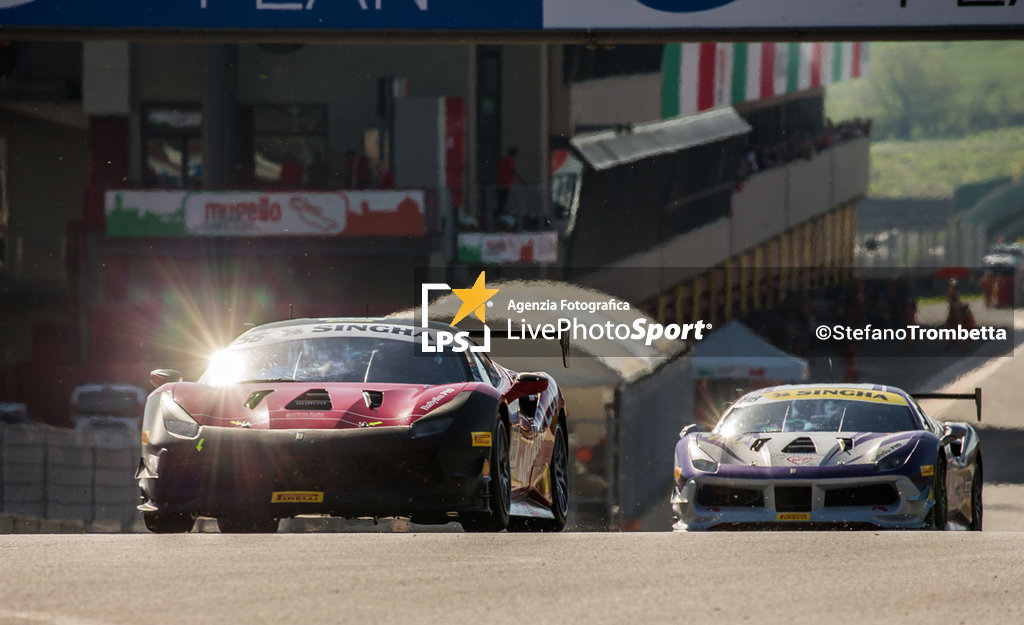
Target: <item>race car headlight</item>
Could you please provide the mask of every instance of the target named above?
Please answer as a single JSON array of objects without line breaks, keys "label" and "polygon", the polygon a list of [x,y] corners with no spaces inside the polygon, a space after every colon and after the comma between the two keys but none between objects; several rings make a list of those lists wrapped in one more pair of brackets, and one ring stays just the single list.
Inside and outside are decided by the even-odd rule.
[{"label": "race car headlight", "polygon": [[451,400],[429,411],[411,426],[410,435],[414,438],[433,435],[445,431],[451,424],[458,413],[468,400],[471,394],[470,392],[463,392]]},{"label": "race car headlight", "polygon": [[689,449],[690,463],[695,471],[707,473],[716,473],[720,464],[711,458],[707,451],[702,448],[697,440],[691,440],[689,444]]},{"label": "race car headlight", "polygon": [[414,423],[411,428],[411,434],[413,438],[433,435],[442,432],[448,428],[454,419],[453,417],[439,417],[441,418],[423,419]]},{"label": "race car headlight", "polygon": [[690,461],[694,468],[698,471],[709,473],[715,473],[718,469],[718,463],[712,460],[701,458],[695,458]]},{"label": "race car headlight", "polygon": [[198,435],[200,427],[187,411],[176,402],[174,400],[169,392],[164,392],[161,397],[160,411],[165,429],[172,435],[183,438],[193,438]]},{"label": "race car headlight", "polygon": [[916,448],[916,442],[909,444],[904,444],[896,449],[888,448],[881,448],[876,454],[875,468],[879,471],[889,471],[897,469],[903,466]]}]

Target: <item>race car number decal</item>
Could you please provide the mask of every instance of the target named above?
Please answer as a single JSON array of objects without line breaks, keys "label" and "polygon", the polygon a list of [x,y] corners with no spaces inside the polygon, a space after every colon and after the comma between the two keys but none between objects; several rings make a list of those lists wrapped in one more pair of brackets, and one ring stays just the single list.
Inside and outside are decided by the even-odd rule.
[{"label": "race car number decal", "polygon": [[276,491],[272,493],[271,503],[319,503],[323,502],[324,496],[324,492],[312,491]]},{"label": "race car number decal", "polygon": [[810,513],[794,513],[790,512],[788,513],[777,513],[777,521],[810,521]]},{"label": "race car number decal", "polygon": [[477,447],[490,447],[492,443],[492,432],[472,432],[472,446]]}]

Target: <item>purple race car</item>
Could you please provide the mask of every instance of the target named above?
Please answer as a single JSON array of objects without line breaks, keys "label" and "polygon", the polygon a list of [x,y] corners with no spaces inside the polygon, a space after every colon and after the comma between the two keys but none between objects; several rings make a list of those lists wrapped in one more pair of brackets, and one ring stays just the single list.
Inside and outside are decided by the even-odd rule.
[{"label": "purple race car", "polygon": [[677,531],[758,528],[793,529],[831,528],[982,529],[982,454],[978,433],[968,423],[936,421],[924,412],[914,398],[974,399],[981,418],[981,390],[968,394],[909,394],[895,387],[865,384],[783,385],[749,392],[734,403],[710,433],[700,426],[684,427],[675,451],[675,487],[671,498]]}]

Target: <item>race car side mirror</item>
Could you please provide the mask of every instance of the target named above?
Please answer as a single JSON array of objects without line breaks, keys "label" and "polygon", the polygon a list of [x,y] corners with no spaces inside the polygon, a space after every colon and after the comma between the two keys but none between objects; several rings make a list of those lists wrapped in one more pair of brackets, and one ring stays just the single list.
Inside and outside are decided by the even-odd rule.
[{"label": "race car side mirror", "polygon": [[951,450],[954,455],[959,456],[962,452],[962,442],[967,432],[960,428],[956,428],[946,425],[943,429],[943,433],[940,439],[940,446],[951,445]]},{"label": "race car side mirror", "polygon": [[150,382],[155,388],[167,383],[183,381],[183,376],[179,371],[171,369],[157,369],[150,372]]},{"label": "race car side mirror", "polygon": [[706,432],[707,428],[701,424],[690,424],[681,429],[679,436],[681,438],[685,437],[688,434],[698,432]]},{"label": "race car side mirror", "polygon": [[548,380],[546,377],[532,373],[520,373],[511,388],[506,394],[506,400],[510,402],[527,395],[539,394],[548,388]]}]

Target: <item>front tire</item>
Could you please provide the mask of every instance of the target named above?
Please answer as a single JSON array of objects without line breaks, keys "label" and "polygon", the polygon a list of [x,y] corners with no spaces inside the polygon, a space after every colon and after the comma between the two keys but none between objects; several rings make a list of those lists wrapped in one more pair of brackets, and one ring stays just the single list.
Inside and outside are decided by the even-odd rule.
[{"label": "front tire", "polygon": [[186,533],[190,532],[194,524],[194,518],[190,513],[184,512],[169,513],[165,512],[144,512],[143,516],[146,527],[150,532],[161,534],[178,533]]},{"label": "front tire", "polygon": [[978,461],[975,468],[971,491],[971,521],[969,526],[969,530],[974,531],[981,531],[983,520],[983,502],[982,498],[983,484],[983,472],[979,457]]},{"label": "front tire", "polygon": [[511,485],[511,473],[509,453],[508,431],[504,423],[499,420],[495,429],[491,451],[490,466],[490,511],[482,513],[476,512],[460,514],[460,521],[465,532],[499,532],[508,528],[510,517]]},{"label": "front tire", "polygon": [[934,476],[933,489],[934,505],[926,517],[926,528],[933,530],[942,531],[946,530],[948,510],[947,505],[946,480],[946,467],[944,462],[941,457],[936,461]]},{"label": "front tire", "polygon": [[566,526],[569,504],[569,472],[567,436],[561,422],[556,427],[555,438],[549,469],[549,474],[551,485],[552,504],[549,508],[554,516],[554,519],[530,518],[515,518],[510,521],[509,531],[526,531],[557,532],[562,530]]}]

